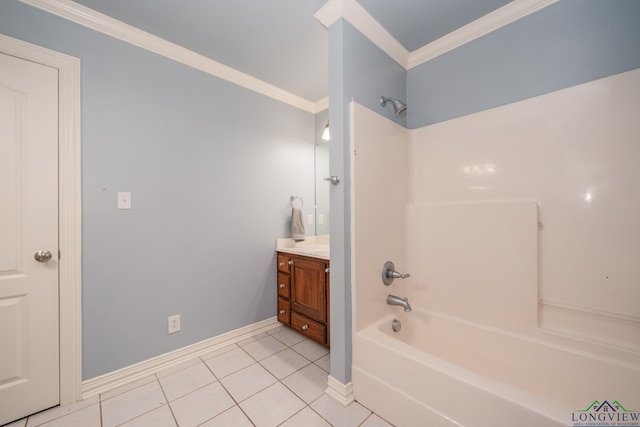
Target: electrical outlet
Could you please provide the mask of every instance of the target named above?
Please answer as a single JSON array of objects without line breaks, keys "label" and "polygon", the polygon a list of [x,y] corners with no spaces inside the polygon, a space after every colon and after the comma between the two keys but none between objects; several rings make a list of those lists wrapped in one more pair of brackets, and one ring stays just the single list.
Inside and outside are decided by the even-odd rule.
[{"label": "electrical outlet", "polygon": [[180,315],[176,315],[168,317],[168,333],[171,334],[177,332],[179,332],[181,328],[180,323]]}]

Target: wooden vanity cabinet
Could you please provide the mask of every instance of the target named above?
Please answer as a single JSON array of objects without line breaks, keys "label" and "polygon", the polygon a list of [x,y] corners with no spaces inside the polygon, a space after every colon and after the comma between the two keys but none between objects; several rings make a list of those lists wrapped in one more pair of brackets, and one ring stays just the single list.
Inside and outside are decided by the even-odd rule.
[{"label": "wooden vanity cabinet", "polygon": [[322,259],[286,253],[278,252],[277,257],[278,299],[278,320],[311,339],[329,348],[329,261]]}]

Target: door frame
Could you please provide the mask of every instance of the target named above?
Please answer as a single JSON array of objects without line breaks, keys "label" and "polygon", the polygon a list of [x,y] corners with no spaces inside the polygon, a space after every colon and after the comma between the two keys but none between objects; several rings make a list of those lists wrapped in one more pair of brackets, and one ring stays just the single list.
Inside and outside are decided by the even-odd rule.
[{"label": "door frame", "polygon": [[59,224],[58,228],[60,253],[59,264],[59,298],[60,406],[82,400],[82,368],[81,277],[81,153],[80,88],[80,59],[0,34],[0,52],[58,69],[58,101],[59,105],[58,140],[58,148]]}]

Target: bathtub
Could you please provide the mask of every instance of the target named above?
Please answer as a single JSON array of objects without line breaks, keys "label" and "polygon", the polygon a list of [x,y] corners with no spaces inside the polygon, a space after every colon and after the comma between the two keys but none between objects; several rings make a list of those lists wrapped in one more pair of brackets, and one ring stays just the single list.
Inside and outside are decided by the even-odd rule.
[{"label": "bathtub", "polygon": [[[464,426],[475,427],[518,426],[526,427],[571,426],[574,411],[583,410],[596,400],[627,402],[627,406],[640,406],[640,365],[588,351],[590,343],[577,343],[573,348],[571,340],[540,331],[531,334],[537,336],[520,335],[470,322],[444,314],[415,307],[411,313],[398,312],[383,318],[354,334],[352,380],[356,400],[397,426]],[[399,332],[392,331],[392,319],[400,319],[402,326]]]}]

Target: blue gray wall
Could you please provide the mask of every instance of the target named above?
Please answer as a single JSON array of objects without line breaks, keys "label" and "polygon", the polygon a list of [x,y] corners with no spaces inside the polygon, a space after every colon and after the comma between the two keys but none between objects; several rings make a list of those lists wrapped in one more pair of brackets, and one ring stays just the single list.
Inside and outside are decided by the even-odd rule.
[{"label": "blue gray wall", "polygon": [[342,183],[330,189],[331,235],[331,368],[331,376],[346,384],[351,380],[351,330],[352,326],[351,309],[351,294],[350,185],[349,101],[353,99],[369,108],[404,124],[404,118],[397,119],[390,105],[385,109],[378,103],[381,95],[406,99],[406,71],[392,59],[373,44],[344,19],[339,19],[329,29],[329,89],[331,134],[330,163],[331,175],[338,175]]},{"label": "blue gray wall", "polygon": [[563,0],[408,71],[408,124],[410,128],[416,128],[540,95],[640,67],[640,2],[636,0]]},{"label": "blue gray wall", "polygon": [[[313,115],[175,62],[11,0],[0,1],[0,33],[78,57],[82,62],[82,154],[83,276],[82,280],[83,378],[88,379],[276,315],[275,238],[290,236],[290,194],[302,195],[306,206],[314,206],[314,119]],[[132,210],[116,210],[116,192],[132,192]],[[181,314],[182,332],[167,335],[167,316]]]}]

